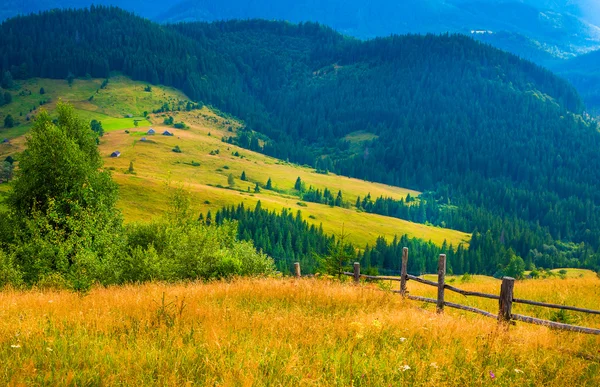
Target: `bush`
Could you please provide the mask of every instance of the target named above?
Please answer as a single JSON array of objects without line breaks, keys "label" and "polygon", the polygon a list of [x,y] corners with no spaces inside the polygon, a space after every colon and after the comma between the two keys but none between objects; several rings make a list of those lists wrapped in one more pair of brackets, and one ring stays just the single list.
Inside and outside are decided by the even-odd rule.
[{"label": "bush", "polygon": [[572,316],[568,314],[565,310],[561,309],[561,310],[551,313],[550,320],[554,322],[562,323],[567,324],[572,324],[575,322]]},{"label": "bush", "polygon": [[0,249],[0,289],[1,289],[7,286],[17,287],[21,286],[23,282],[22,273],[18,270],[14,264],[12,257],[6,254]]},{"label": "bush", "polygon": [[471,274],[465,272],[461,278],[461,283],[468,283],[472,281],[472,277]]},{"label": "bush", "polygon": [[209,226],[193,221],[175,225],[165,220],[148,225],[134,225],[129,228],[128,233],[129,256],[125,259],[123,280],[130,282],[139,282],[153,279],[172,280],[227,278],[237,275],[249,275],[270,274],[274,272],[274,263],[271,258],[257,252],[252,243],[237,240],[237,225],[233,223],[226,223],[221,226]]}]

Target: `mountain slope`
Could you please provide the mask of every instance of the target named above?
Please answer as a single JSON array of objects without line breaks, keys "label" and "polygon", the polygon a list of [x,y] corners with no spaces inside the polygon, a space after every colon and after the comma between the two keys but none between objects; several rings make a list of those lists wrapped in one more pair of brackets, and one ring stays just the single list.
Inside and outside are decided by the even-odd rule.
[{"label": "mountain slope", "polygon": [[[463,36],[399,36],[363,42],[347,38],[319,25],[260,21],[201,23],[160,26],[114,9],[95,8],[90,11],[58,12],[4,22],[0,29],[0,42],[6,51],[4,68],[22,77],[47,73],[54,77],[64,78],[69,70],[82,77],[100,63],[102,71],[118,70],[149,83],[159,82],[182,88],[190,98],[202,101],[243,120],[245,128],[223,140],[325,171],[431,192],[431,208],[421,219],[474,234],[470,251],[493,274],[497,263],[502,268],[515,253],[535,265],[596,265],[600,241],[600,136],[595,126],[579,119],[584,107],[576,91],[567,82],[537,66]],[[346,140],[349,134],[362,132],[367,140],[357,147]],[[457,210],[447,212],[447,206],[456,205]],[[435,216],[439,211],[449,216]]]},{"label": "mountain slope", "polygon": [[584,55],[580,56],[567,61],[555,64],[552,68],[571,82],[581,93],[590,112],[596,115],[600,114],[600,50]]}]

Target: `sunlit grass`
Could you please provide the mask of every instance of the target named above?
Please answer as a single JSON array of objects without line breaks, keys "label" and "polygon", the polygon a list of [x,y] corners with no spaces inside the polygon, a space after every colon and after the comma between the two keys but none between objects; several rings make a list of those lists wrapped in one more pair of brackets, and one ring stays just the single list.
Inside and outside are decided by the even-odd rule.
[{"label": "sunlit grass", "polygon": [[[151,112],[166,103],[170,105],[176,104],[180,101],[187,101],[187,97],[181,92],[173,88],[162,86],[152,86],[152,92],[145,92],[146,83],[134,81],[126,77],[118,75],[113,75],[105,89],[100,88],[104,79],[75,79],[73,85],[69,86],[66,80],[35,78],[15,82],[15,88],[10,91],[13,96],[13,102],[0,108],[0,120],[3,121],[6,115],[11,114],[17,122],[17,126],[10,129],[0,128],[0,138],[15,138],[24,134],[30,129],[32,120],[42,108],[52,112],[59,101],[68,102],[74,105],[78,115],[88,121],[95,119],[101,121],[106,131],[126,129],[134,126],[134,120],[138,120],[139,127],[150,127],[150,123],[143,118],[143,112]],[[45,94],[40,94],[40,88],[44,88]],[[27,120],[28,115],[31,119]]]},{"label": "sunlit grass", "polygon": [[[152,284],[104,289],[98,288],[83,296],[67,292],[7,291],[0,293],[0,385],[147,385],[151,384],[170,385],[366,385],[371,386],[404,385],[477,385],[594,386],[600,384],[599,337],[553,331],[546,328],[520,324],[505,331],[493,320],[466,313],[450,311],[442,315],[370,285],[335,284],[323,280],[263,279],[244,279],[226,283],[168,285]],[[600,280],[572,279],[573,293],[580,292],[580,297],[595,303]],[[554,298],[552,286],[561,284],[553,280],[540,288],[543,282],[531,281],[531,286],[517,284],[523,296],[533,297],[546,290],[548,299]]]},{"label": "sunlit grass", "polygon": [[[390,240],[396,235],[406,234],[412,237],[430,240],[439,245],[446,241],[456,247],[461,243],[467,245],[470,238],[469,234],[447,229],[409,222],[394,218],[358,212],[353,205],[358,197],[371,193],[372,197],[385,196],[400,199],[409,194],[416,196],[419,192],[330,174],[326,175],[317,174],[314,169],[283,162],[221,141],[222,137],[234,134],[226,130],[230,125],[236,128],[239,124],[214,116],[208,108],[198,111],[174,114],[176,121],[183,121],[191,127],[185,130],[177,130],[160,124],[154,126],[158,135],[146,136],[146,129],[131,129],[129,134],[123,131],[108,133],[102,140],[100,149],[105,159],[106,166],[114,168],[114,177],[121,187],[120,207],[128,221],[140,221],[162,214],[168,205],[168,184],[175,185],[181,184],[191,193],[193,206],[198,213],[218,210],[224,206],[242,203],[252,209],[260,199],[263,208],[280,211],[284,208],[302,212],[306,220],[315,225],[323,224],[324,229],[328,234],[340,233],[343,228],[353,242],[362,248],[367,244],[373,244],[378,236],[384,236]],[[322,189],[328,188],[336,194],[340,189],[350,208],[342,208],[313,203],[299,203],[298,193],[293,188],[298,176],[306,185]],[[255,184],[265,185],[269,177],[273,180],[274,192],[264,189],[258,194],[254,193]],[[234,176],[235,186],[231,190],[227,182],[229,173]],[[131,161],[134,165],[136,175],[125,174]],[[170,137],[159,135],[166,129],[172,131],[176,136]],[[121,157],[116,159],[108,157],[115,150],[121,151]],[[183,153],[176,153],[171,150],[178,144]],[[242,172],[246,173],[248,181],[239,180]],[[149,142],[140,142],[142,136],[148,137]],[[199,166],[191,166],[192,162],[199,163]]]}]

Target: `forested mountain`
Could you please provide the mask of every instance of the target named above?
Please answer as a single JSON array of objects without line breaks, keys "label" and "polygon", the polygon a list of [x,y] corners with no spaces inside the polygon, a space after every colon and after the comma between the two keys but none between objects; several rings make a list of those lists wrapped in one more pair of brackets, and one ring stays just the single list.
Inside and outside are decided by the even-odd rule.
[{"label": "forested mountain", "polygon": [[58,8],[79,8],[93,5],[109,5],[116,6],[162,23],[189,21],[213,21],[256,18],[297,22],[317,22],[328,25],[345,34],[361,38],[369,38],[407,33],[436,33],[455,32],[470,34],[474,31],[491,32],[483,34],[473,33],[474,37],[484,39],[495,46],[541,64],[551,64],[552,58],[568,58],[600,47],[600,5],[594,0],[374,0],[366,2],[355,0],[254,0],[250,1],[234,0],[181,0],[167,3],[154,0],[38,0],[24,1],[6,0],[0,10],[0,21],[18,15]]},{"label": "forested mountain", "polygon": [[88,7],[92,5],[96,5],[117,6],[123,9],[134,12],[139,15],[150,18],[156,17],[171,5],[165,5],[165,1],[153,0],[24,0],[3,0],[0,10],[0,21],[13,17],[21,15],[21,16],[55,9],[74,9]]},{"label": "forested mountain", "polygon": [[[259,20],[160,26],[117,9],[95,7],[90,10],[56,12],[8,20],[0,26],[1,68],[17,78],[36,76],[63,78],[67,75],[105,77],[112,71],[121,71],[136,79],[180,87],[191,97],[243,119],[247,127],[230,140],[280,158],[315,166],[322,172],[333,171],[346,175],[429,191],[437,202],[456,209],[456,226],[475,233],[472,245],[484,260],[499,261],[511,251],[535,264],[551,265],[567,260],[572,265],[596,266],[600,241],[600,136],[596,126],[578,117],[584,109],[580,97],[570,84],[536,65],[461,35],[394,36],[364,42],[345,37],[329,29],[312,23],[297,25]],[[360,130],[377,135],[357,153],[353,153],[344,136]]]},{"label": "forested mountain", "polygon": [[567,79],[578,89],[585,101],[586,105],[594,115],[600,114],[600,50],[562,62],[556,63],[552,68],[558,73]]}]

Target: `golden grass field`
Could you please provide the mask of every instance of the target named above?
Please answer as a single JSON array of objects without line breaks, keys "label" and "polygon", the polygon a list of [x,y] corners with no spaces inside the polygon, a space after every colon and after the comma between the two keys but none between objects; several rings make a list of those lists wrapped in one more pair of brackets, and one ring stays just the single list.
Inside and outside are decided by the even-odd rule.
[{"label": "golden grass field", "polygon": [[[165,114],[150,114],[147,121],[141,121],[138,128],[133,127],[133,118],[123,118],[125,114],[142,115],[144,111],[152,111],[165,102],[187,101],[185,96],[175,89],[153,86],[151,94],[144,91],[145,83],[132,81],[125,77],[117,76],[111,78],[107,88],[99,91],[102,80],[76,80],[72,87],[62,80],[37,79],[21,82],[19,86],[21,90],[32,90],[32,95],[20,96],[16,93],[14,102],[0,111],[13,114],[42,97],[52,97],[52,103],[43,106],[51,110],[59,98],[71,102],[84,120],[99,119],[107,132],[101,141],[100,150],[105,159],[105,166],[113,170],[113,177],[120,187],[119,206],[128,222],[145,221],[162,216],[168,205],[169,197],[168,186],[183,186],[193,198],[193,207],[196,212],[216,211],[224,206],[242,203],[253,208],[259,199],[264,208],[278,211],[282,209],[301,210],[305,219],[316,225],[322,224],[326,233],[338,234],[344,229],[351,241],[361,248],[374,243],[377,237],[384,236],[389,239],[402,234],[431,241],[439,245],[446,241],[456,247],[461,243],[468,245],[471,234],[377,215],[357,212],[354,206],[357,197],[369,194],[374,198],[384,196],[399,199],[408,195],[417,196],[419,192],[407,189],[338,176],[317,174],[313,169],[294,165],[222,142],[222,136],[232,136],[242,124],[234,120],[221,117],[208,108],[187,112],[168,113],[178,122],[183,121],[190,127],[184,131],[162,125]],[[298,193],[292,190],[297,177],[301,177],[307,187],[329,188],[335,196],[340,189],[351,208],[342,208],[312,203],[299,203]],[[24,149],[23,135],[12,139],[10,144],[0,144],[0,158]],[[347,138],[355,144],[373,139],[369,133],[356,132]],[[264,185],[270,176],[275,190],[253,194],[255,183]],[[235,187],[228,189],[228,174],[235,177]],[[156,129],[157,135],[146,136],[149,125]],[[116,159],[108,157],[115,150],[121,151],[121,157]],[[165,129],[174,132],[174,137],[160,136]],[[134,165],[135,175],[126,173],[131,161]],[[240,181],[242,171],[246,172],[248,181]],[[45,87],[46,95],[39,96],[39,87]],[[184,153],[171,152],[177,144]],[[16,129],[19,134],[27,127],[23,126]],[[150,142],[139,141],[144,135]],[[219,150],[219,154],[209,155],[214,150]],[[0,211],[2,204],[2,192],[0,192]],[[94,95],[94,100],[88,101],[89,95]],[[243,157],[233,156],[236,151]],[[192,161],[201,165],[192,166]],[[0,137],[7,134],[0,131]]]},{"label": "golden grass field", "polygon": [[[150,284],[109,288],[94,288],[87,296],[64,291],[0,291],[0,385],[28,385],[122,385],[317,386],[397,386],[402,385],[451,386],[600,386],[600,337],[558,331],[520,323],[504,331],[494,320],[465,312],[449,310],[443,315],[437,315],[432,307],[423,309],[419,302],[407,301],[370,283],[357,286],[322,279],[241,279],[230,282],[194,283],[174,285]],[[598,307],[600,280],[588,273],[582,278],[517,281],[515,289],[518,297]],[[494,280],[476,278],[473,283],[459,286],[497,292],[500,284]],[[591,326],[600,327],[600,317],[584,321]],[[414,284],[409,283],[409,290],[418,290]]]}]

